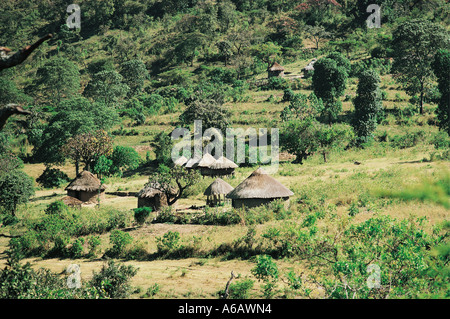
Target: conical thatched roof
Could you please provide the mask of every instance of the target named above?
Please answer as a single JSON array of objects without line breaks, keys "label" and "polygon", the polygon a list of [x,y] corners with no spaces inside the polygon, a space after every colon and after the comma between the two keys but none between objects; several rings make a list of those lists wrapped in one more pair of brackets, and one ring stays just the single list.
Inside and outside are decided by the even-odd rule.
[{"label": "conical thatched roof", "polygon": [[217,178],[213,183],[209,185],[207,189],[205,190],[204,195],[210,196],[213,195],[225,195],[232,191],[233,187],[220,178]]},{"label": "conical thatched roof", "polygon": [[264,198],[276,198],[289,197],[295,194],[275,179],[267,174],[262,168],[256,170],[246,179],[227,195],[227,198],[236,199]]},{"label": "conical thatched roof", "polygon": [[199,157],[194,157],[190,159],[186,162],[185,167],[188,168],[193,168],[197,167],[199,162],[202,159]]},{"label": "conical thatched roof", "polygon": [[198,161],[197,167],[205,167],[203,168],[209,167],[217,160],[209,153],[205,153],[199,162]]},{"label": "conical thatched roof", "polygon": [[181,156],[181,157],[177,159],[174,163],[175,165],[182,166],[188,162],[188,160],[185,156]]},{"label": "conical thatched roof", "polygon": [[234,162],[223,156],[222,156],[219,158],[213,163],[208,167],[211,169],[224,169],[237,168],[238,166],[238,165],[234,163]]},{"label": "conical thatched roof", "polygon": [[64,189],[66,190],[79,191],[92,192],[100,190],[98,189],[105,190],[106,186],[100,182],[100,181],[95,175],[88,171],[82,171],[82,172],[78,174],[76,178]]},{"label": "conical thatched roof", "polygon": [[269,71],[283,71],[285,70],[284,67],[283,67],[279,64],[275,62],[274,62],[270,68],[269,67]]}]

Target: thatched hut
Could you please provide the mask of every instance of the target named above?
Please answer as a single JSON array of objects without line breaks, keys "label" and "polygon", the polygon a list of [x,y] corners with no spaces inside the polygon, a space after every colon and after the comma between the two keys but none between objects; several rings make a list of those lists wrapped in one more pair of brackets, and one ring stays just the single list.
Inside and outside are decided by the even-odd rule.
[{"label": "thatched hut", "polygon": [[270,68],[268,70],[268,77],[280,77],[284,76],[284,73],[285,69],[281,65],[276,62],[274,62]]},{"label": "thatched hut", "polygon": [[[166,194],[159,189],[158,184],[149,184],[140,191],[137,196],[138,198],[138,207],[151,207],[153,211],[158,211],[163,207],[168,206],[168,200]],[[171,193],[175,195],[175,189],[171,189]]]},{"label": "thatched hut", "polygon": [[232,175],[235,173],[235,169],[239,166],[238,165],[234,163],[234,162],[223,156],[221,156],[216,160],[204,171],[204,175],[215,176],[223,176]]},{"label": "thatched hut", "polygon": [[204,193],[207,197],[206,205],[211,206],[217,206],[221,204],[223,199],[223,203],[225,203],[227,199],[226,200],[226,195],[233,190],[233,187],[220,178],[217,178],[213,183],[208,186]]},{"label": "thatched hut", "polygon": [[201,170],[200,171],[201,175],[209,175],[209,167],[217,160],[209,153],[205,153],[198,163],[196,165],[197,168]]},{"label": "thatched hut", "polygon": [[182,166],[186,164],[188,161],[188,159],[184,156],[182,156],[178,158],[174,163],[174,164],[178,166]]},{"label": "thatched hut", "polygon": [[232,204],[233,208],[248,207],[248,208],[266,204],[276,199],[280,199],[287,201],[294,193],[287,188],[275,179],[267,174],[261,167],[255,171],[232,191],[226,197],[232,199]]},{"label": "thatched hut", "polygon": [[302,69],[302,70],[304,77],[305,78],[310,77],[314,71],[314,63],[318,60],[314,58],[315,59],[312,59],[310,63]]},{"label": "thatched hut", "polygon": [[195,156],[191,158],[185,163],[184,167],[188,169],[193,169],[197,168],[198,164],[201,159],[201,157]]},{"label": "thatched hut", "polygon": [[106,187],[95,175],[90,172],[85,170],[79,173],[75,179],[65,188],[68,196],[73,197],[83,202],[93,202],[97,201],[99,196],[104,199],[104,192]]}]

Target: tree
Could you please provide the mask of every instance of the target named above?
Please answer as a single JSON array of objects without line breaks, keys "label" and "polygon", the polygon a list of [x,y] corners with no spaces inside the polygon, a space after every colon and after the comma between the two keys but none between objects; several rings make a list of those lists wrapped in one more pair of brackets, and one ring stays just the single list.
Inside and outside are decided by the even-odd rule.
[{"label": "tree", "polygon": [[361,73],[359,77],[359,81],[356,98],[354,99],[355,113],[352,121],[352,125],[356,134],[359,139],[359,142],[364,142],[371,138],[374,131],[375,131],[377,124],[377,119],[382,109],[382,101],[380,87],[381,79],[375,70],[369,69]]},{"label": "tree", "polygon": [[107,156],[113,152],[113,141],[106,131],[102,130],[96,130],[98,131],[84,133],[71,137],[63,147],[62,150],[65,155],[70,158],[76,163],[77,174],[78,176],[78,163],[83,163],[85,166],[85,170],[89,171],[94,168],[93,165],[102,155]]},{"label": "tree", "polygon": [[153,144],[156,156],[156,160],[159,165],[164,165],[169,167],[174,165],[171,156],[171,152],[173,147],[173,143],[171,138],[170,135],[163,131],[156,135],[152,144]]},{"label": "tree", "polygon": [[348,125],[339,124],[335,124],[331,126],[320,124],[317,131],[315,135],[318,145],[317,150],[322,154],[325,164],[327,161],[327,156],[330,150],[339,147],[342,149],[345,147],[345,144],[353,139],[353,133],[351,129]]},{"label": "tree", "polygon": [[49,98],[54,102],[59,103],[63,97],[69,98],[78,93],[80,86],[80,73],[77,65],[65,58],[56,56],[47,62],[37,70],[35,85],[39,91],[35,90],[35,94],[38,95],[42,94],[45,98]]},{"label": "tree", "polygon": [[0,206],[7,212],[15,216],[16,211],[18,205],[28,202],[29,198],[34,195],[33,181],[27,174],[22,171],[18,170],[12,170],[7,173],[0,176]]},{"label": "tree", "polygon": [[193,33],[184,34],[177,39],[173,50],[172,55],[176,63],[184,63],[189,62],[190,66],[193,66],[194,61],[195,57],[199,55],[198,49],[203,46],[206,41],[205,35],[199,32],[191,32]]},{"label": "tree", "polygon": [[315,43],[317,51],[319,48],[320,41],[327,38],[330,36],[330,32],[326,31],[325,27],[321,25],[316,25],[312,26],[310,25],[306,25],[304,30],[306,34],[306,38],[310,39]]},{"label": "tree", "polygon": [[339,100],[339,97],[342,96],[345,91],[348,74],[344,66],[338,66],[337,62],[333,59],[325,57],[316,61],[314,65],[314,72],[312,80],[313,91],[318,98],[321,98],[324,103],[324,107],[322,115],[327,117],[330,125],[333,120],[335,120],[342,109],[342,104]]},{"label": "tree", "polygon": [[166,195],[168,204],[170,206],[174,204],[183,194],[185,190],[194,185],[201,179],[200,174],[195,170],[189,170],[183,167],[176,165],[170,169],[164,165],[160,165],[158,171],[154,173],[149,177],[149,181],[146,185],[160,190]]},{"label": "tree", "polygon": [[35,138],[36,142],[33,151],[33,158],[44,163],[63,163],[65,159],[64,155],[61,151],[62,146],[66,143],[68,139],[76,135],[97,130],[108,130],[118,122],[118,116],[115,109],[98,102],[94,103],[83,97],[72,98],[74,99],[63,100],[58,106],[58,112],[49,119],[48,123],[39,137]]},{"label": "tree", "polygon": [[109,157],[112,161],[111,169],[116,172],[122,176],[123,170],[135,169],[139,167],[140,160],[140,156],[134,148],[125,146],[121,146],[119,145],[114,148],[112,153],[110,157]]},{"label": "tree", "polygon": [[122,63],[121,67],[121,71],[120,73],[123,77],[123,81],[130,89],[128,93],[129,96],[133,96],[141,92],[144,87],[145,80],[147,79],[149,74],[147,69],[145,65],[141,60],[137,59],[133,59]]},{"label": "tree", "polygon": [[218,49],[220,54],[224,59],[224,65],[227,66],[230,58],[233,55],[232,46],[230,42],[225,40],[226,41],[219,41],[216,45]]},{"label": "tree", "polygon": [[441,95],[436,112],[440,129],[446,131],[450,136],[450,76],[449,78],[450,70],[450,50],[441,50],[436,53],[434,62],[433,63],[433,67],[434,73],[438,80],[438,87]]},{"label": "tree", "polygon": [[113,70],[111,71],[101,71],[95,74],[92,79],[88,84],[84,92],[84,96],[91,98],[95,101],[99,101],[102,102],[108,106],[115,106],[118,101],[126,96],[130,89],[123,81],[123,76]]},{"label": "tree", "polygon": [[439,49],[448,48],[450,41],[449,32],[439,25],[423,19],[416,19],[406,21],[401,24],[394,30],[392,43],[394,62],[392,67],[392,71],[397,80],[411,97],[419,93],[420,114],[423,114],[424,94],[432,83],[433,75],[432,64],[434,60],[434,55]]},{"label": "tree", "polygon": [[258,59],[267,64],[267,68],[269,68],[273,62],[277,59],[278,59],[281,54],[281,46],[278,45],[272,42],[266,42],[258,44],[257,44],[252,47],[252,51],[253,53]]}]

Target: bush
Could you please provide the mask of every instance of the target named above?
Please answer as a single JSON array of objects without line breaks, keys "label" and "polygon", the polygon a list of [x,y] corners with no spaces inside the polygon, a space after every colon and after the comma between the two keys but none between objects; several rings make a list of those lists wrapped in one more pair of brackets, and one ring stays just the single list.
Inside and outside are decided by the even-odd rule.
[{"label": "bush", "polygon": [[97,274],[95,271],[91,282],[92,286],[96,288],[101,294],[101,297],[106,298],[110,298],[114,299],[121,298],[127,298],[131,293],[131,287],[129,281],[133,277],[137,274],[138,269],[130,265],[120,265],[116,264],[113,260],[109,260],[107,265],[102,267],[101,271]]},{"label": "bush", "polygon": [[231,283],[229,287],[229,293],[228,298],[231,299],[249,299],[251,296],[250,292],[254,285],[254,281],[250,279],[244,279],[246,280],[241,280],[234,283]]},{"label": "bush", "polygon": [[163,255],[174,251],[180,247],[180,236],[179,232],[168,231],[161,237],[156,237],[157,245],[157,253]]},{"label": "bush", "polygon": [[130,234],[127,233],[117,229],[114,230],[110,232],[110,241],[112,245],[112,247],[107,253],[108,256],[113,257],[119,258],[120,257],[124,257],[126,254],[126,250],[127,246],[131,244],[133,241],[133,239]]},{"label": "bush", "polygon": [[142,207],[134,209],[134,216],[135,220],[139,225],[143,225],[149,216],[152,211],[153,210],[149,207]]},{"label": "bush", "polygon": [[36,180],[39,184],[46,188],[56,188],[70,181],[70,180],[67,174],[58,169],[49,167],[47,166],[43,172]]},{"label": "bush", "polygon": [[263,90],[284,90],[288,88],[289,88],[289,83],[286,79],[279,77],[270,77],[267,81],[267,83],[263,85],[260,86],[260,89]]}]

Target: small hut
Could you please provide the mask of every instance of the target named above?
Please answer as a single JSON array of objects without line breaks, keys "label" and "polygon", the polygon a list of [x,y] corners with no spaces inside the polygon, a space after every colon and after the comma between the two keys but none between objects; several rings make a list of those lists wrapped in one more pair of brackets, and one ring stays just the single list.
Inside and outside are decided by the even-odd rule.
[{"label": "small hut", "polygon": [[285,71],[284,67],[283,67],[279,64],[275,62],[274,62],[270,68],[268,70],[268,77],[280,77],[284,76],[284,71]]},{"label": "small hut", "polygon": [[206,205],[211,206],[216,206],[221,205],[222,201],[222,195],[223,197],[223,203],[225,203],[227,199],[226,200],[226,195],[233,190],[233,187],[220,178],[217,178],[213,183],[208,186],[204,193],[207,197]]},{"label": "small hut", "polygon": [[201,175],[205,176],[206,175],[210,175],[209,172],[210,172],[209,167],[217,160],[209,153],[205,153],[201,159],[197,164],[196,167],[200,169],[200,171]]},{"label": "small hut", "polygon": [[[138,198],[138,207],[151,207],[153,211],[159,211],[163,207],[168,206],[168,200],[166,194],[159,189],[158,184],[149,184],[140,191],[137,196]],[[175,189],[171,189],[171,193],[175,195]]]},{"label": "small hut", "polygon": [[235,169],[239,166],[224,156],[220,156],[215,162],[210,165],[206,173],[211,176],[223,176],[232,175],[235,173]]},{"label": "small hut", "polygon": [[232,205],[234,208],[247,207],[249,208],[261,205],[266,204],[276,199],[282,199],[287,202],[292,195],[295,194],[275,179],[267,174],[261,167],[255,171],[232,191],[226,197],[232,199]]},{"label": "small hut", "polygon": [[83,202],[93,202],[97,201],[98,197],[104,198],[104,192],[106,187],[95,175],[90,172],[85,170],[78,174],[76,178],[65,188],[68,196],[75,198]]},{"label": "small hut", "polygon": [[195,156],[194,156],[185,163],[185,168],[189,169],[193,169],[197,168],[197,166],[199,162],[201,159],[201,157]]},{"label": "small hut", "polygon": [[174,163],[174,164],[178,166],[182,166],[186,164],[188,161],[188,159],[184,156],[182,156],[178,158]]},{"label": "small hut", "polygon": [[310,77],[312,74],[314,70],[314,63],[318,60],[314,58],[307,66],[302,69],[304,77],[305,78]]}]

